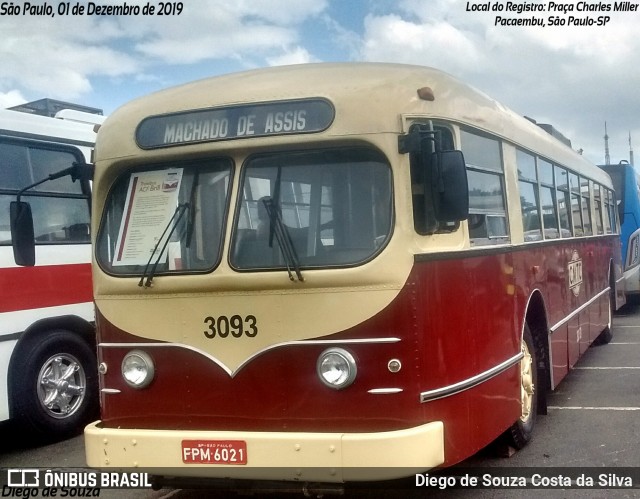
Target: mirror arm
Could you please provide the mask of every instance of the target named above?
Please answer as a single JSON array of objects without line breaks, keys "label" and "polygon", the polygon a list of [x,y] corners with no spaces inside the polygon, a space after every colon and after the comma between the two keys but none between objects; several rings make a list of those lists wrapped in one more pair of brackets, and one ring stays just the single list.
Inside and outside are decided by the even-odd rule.
[{"label": "mirror arm", "polygon": [[77,180],[92,180],[95,168],[93,164],[74,162],[71,167],[59,171],[51,174],[39,181],[25,187],[18,192],[16,196],[16,201],[19,202],[23,193],[48,181],[51,181],[69,175],[74,183]]}]

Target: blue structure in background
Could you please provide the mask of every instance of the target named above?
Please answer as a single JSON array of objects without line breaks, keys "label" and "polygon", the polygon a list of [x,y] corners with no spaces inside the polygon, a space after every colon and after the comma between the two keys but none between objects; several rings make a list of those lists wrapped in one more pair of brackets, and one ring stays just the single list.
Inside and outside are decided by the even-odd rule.
[{"label": "blue structure in background", "polygon": [[626,293],[628,297],[640,295],[640,250],[639,246],[640,238],[640,179],[632,164],[622,160],[618,165],[600,165],[611,177],[616,192],[621,228],[622,258],[624,266],[624,276],[626,287]]}]

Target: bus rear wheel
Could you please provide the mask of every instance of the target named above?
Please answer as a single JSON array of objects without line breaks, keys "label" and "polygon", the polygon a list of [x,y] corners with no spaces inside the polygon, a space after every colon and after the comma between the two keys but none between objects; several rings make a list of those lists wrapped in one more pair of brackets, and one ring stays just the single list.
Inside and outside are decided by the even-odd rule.
[{"label": "bus rear wheel", "polygon": [[594,341],[594,345],[604,345],[610,343],[613,337],[612,328],[613,311],[615,310],[615,287],[613,287],[608,301],[608,321],[606,326]]},{"label": "bus rear wheel", "polygon": [[535,347],[529,327],[525,325],[522,344],[521,348],[523,356],[520,362],[520,369],[521,413],[520,417],[508,430],[507,435],[510,445],[517,449],[521,449],[531,440],[535,424],[538,402],[537,381],[538,383],[537,361]]},{"label": "bus rear wheel", "polygon": [[95,356],[88,344],[78,335],[66,330],[51,330],[30,339],[23,350],[23,361],[16,367],[12,392],[13,406],[19,423],[31,430],[39,439],[50,440],[69,437],[80,432],[85,424],[95,415],[98,406],[97,387],[97,370]]}]

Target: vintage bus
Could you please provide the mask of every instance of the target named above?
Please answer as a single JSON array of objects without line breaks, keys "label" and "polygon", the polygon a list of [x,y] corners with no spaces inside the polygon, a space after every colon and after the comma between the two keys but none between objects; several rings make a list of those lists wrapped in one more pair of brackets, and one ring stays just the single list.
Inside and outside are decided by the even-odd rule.
[{"label": "vintage bus", "polygon": [[0,421],[14,419],[28,428],[28,434],[56,438],[80,432],[86,423],[95,418],[98,409],[97,374],[95,351],[94,313],[92,301],[90,231],[90,195],[88,182],[72,182],[68,177],[57,179],[24,191],[21,198],[28,200],[34,215],[37,266],[22,267],[15,264],[10,231],[10,204],[23,189],[74,163],[90,161],[95,139],[94,127],[105,119],[100,110],[49,99],[42,99],[8,110],[0,109]]},{"label": "vintage bus", "polygon": [[593,341],[608,334],[613,310],[625,297],[617,285],[621,269],[614,191],[609,176],[549,134],[474,89],[437,70],[400,64],[310,64],[257,70],[199,81],[141,98],[115,111],[99,129],[96,147],[93,207],[94,277],[102,418],[85,429],[87,463],[96,468],[142,468],[173,477],[228,477],[308,482],[345,482],[389,479],[460,462],[502,435],[517,449],[530,441],[537,412],[545,412],[545,394],[557,386]]},{"label": "vintage bus", "polygon": [[618,202],[618,211],[621,228],[622,257],[623,261],[625,290],[628,298],[637,299],[640,295],[640,178],[633,165],[622,161],[616,165],[600,165],[611,176]]}]

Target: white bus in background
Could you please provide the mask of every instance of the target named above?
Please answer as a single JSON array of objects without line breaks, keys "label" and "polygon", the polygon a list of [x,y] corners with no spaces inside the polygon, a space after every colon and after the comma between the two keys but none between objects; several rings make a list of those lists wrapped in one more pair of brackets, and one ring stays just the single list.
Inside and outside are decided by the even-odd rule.
[{"label": "white bus in background", "polygon": [[72,181],[69,176],[46,182],[22,192],[22,199],[29,201],[35,216],[36,266],[22,267],[15,264],[10,235],[10,204],[21,190],[75,163],[90,162],[97,128],[104,119],[101,110],[48,99],[43,99],[14,108],[0,110],[0,421],[14,419],[31,433],[47,439],[64,437],[79,432],[86,421],[94,416],[98,407],[94,309],[92,301],[90,258],[90,186],[87,180]]}]

